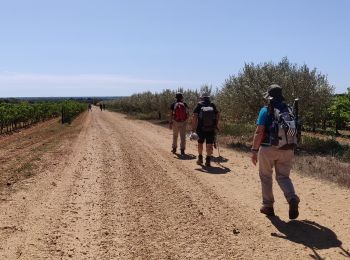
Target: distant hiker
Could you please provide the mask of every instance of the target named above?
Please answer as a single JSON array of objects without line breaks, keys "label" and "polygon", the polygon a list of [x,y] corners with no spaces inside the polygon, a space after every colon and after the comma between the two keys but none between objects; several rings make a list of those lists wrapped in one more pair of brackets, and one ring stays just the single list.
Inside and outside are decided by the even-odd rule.
[{"label": "distant hiker", "polygon": [[220,115],[214,103],[210,102],[210,95],[206,93],[201,95],[201,101],[197,105],[193,112],[192,125],[192,131],[197,133],[198,137],[199,137],[198,142],[198,157],[197,164],[203,164],[203,143],[206,142],[206,158],[205,165],[210,166],[211,159],[213,152],[213,146],[215,139],[216,132],[218,128],[219,119]]},{"label": "distant hiker", "polygon": [[89,111],[92,111],[92,106],[89,102],[88,107]]},{"label": "distant hiker", "polygon": [[99,105],[101,112],[103,110],[103,106],[101,102]]},{"label": "distant hiker", "polygon": [[263,205],[260,210],[260,212],[269,216],[274,216],[274,199],[272,187],[272,182],[273,166],[275,169],[276,179],[286,198],[289,204],[289,219],[295,219],[299,216],[298,205],[300,201],[295,191],[291,180],[289,176],[292,166],[294,155],[294,151],[297,141],[296,124],[292,109],[285,103],[281,87],[273,83],[269,88],[268,92],[263,96],[269,100],[269,105],[261,108],[257,121],[257,127],[254,135],[252,149],[252,161],[255,166],[258,161],[262,190],[262,201]]},{"label": "distant hiker", "polygon": [[175,102],[171,104],[170,108],[171,112],[170,113],[169,128],[173,130],[173,134],[172,153],[176,153],[178,136],[180,133],[180,147],[181,155],[185,155],[186,141],[186,131],[188,115],[189,115],[188,106],[183,100],[183,94],[179,92],[175,95],[176,100]]}]

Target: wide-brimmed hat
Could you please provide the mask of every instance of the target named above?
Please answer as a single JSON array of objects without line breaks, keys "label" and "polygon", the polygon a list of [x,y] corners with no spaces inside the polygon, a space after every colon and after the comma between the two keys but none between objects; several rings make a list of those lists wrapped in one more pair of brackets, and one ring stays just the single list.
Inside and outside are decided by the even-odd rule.
[{"label": "wide-brimmed hat", "polygon": [[269,99],[273,98],[278,99],[284,99],[282,93],[282,87],[276,84],[273,84],[269,86],[268,91],[264,93],[264,98]]}]

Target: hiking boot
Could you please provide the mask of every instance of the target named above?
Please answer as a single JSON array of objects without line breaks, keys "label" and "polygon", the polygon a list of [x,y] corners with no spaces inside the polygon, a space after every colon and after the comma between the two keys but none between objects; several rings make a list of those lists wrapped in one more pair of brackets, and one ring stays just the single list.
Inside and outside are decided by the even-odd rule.
[{"label": "hiking boot", "polygon": [[185,149],[181,149],[181,155],[185,155]]},{"label": "hiking boot", "polygon": [[176,152],[176,148],[174,146],[171,151],[174,155]]},{"label": "hiking boot", "polygon": [[203,156],[201,155],[199,155],[197,161],[198,166],[199,165],[203,164]]},{"label": "hiking boot", "polygon": [[267,216],[275,216],[274,209],[273,207],[263,206],[260,208],[260,211],[261,213],[266,215]]},{"label": "hiking boot", "polygon": [[299,201],[297,198],[292,198],[289,202],[289,218],[292,219],[296,219],[299,215],[298,207]]},{"label": "hiking boot", "polygon": [[210,167],[211,165],[210,160],[211,162],[211,158],[212,157],[208,156],[206,158],[205,166]]}]

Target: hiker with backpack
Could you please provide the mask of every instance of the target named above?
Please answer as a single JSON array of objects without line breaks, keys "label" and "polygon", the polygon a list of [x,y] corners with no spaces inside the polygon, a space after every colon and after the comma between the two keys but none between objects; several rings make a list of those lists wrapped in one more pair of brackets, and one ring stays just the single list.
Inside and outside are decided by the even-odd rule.
[{"label": "hiker with backpack", "polygon": [[219,117],[219,113],[217,109],[215,104],[210,101],[210,95],[204,92],[201,96],[201,101],[197,105],[193,112],[192,125],[192,132],[196,132],[198,136],[198,157],[197,164],[202,166],[203,162],[203,143],[206,142],[206,155],[205,166],[211,167],[211,159],[213,152],[213,147],[215,140],[216,131],[218,130]]},{"label": "hiker with backpack", "polygon": [[276,84],[272,84],[264,96],[269,102],[268,106],[263,107],[260,111],[257,121],[257,127],[254,136],[251,150],[252,154],[251,160],[255,166],[258,162],[259,169],[259,173],[262,189],[262,205],[260,212],[268,216],[274,216],[274,199],[272,187],[272,180],[273,168],[275,168],[276,180],[283,192],[286,199],[289,204],[289,219],[295,219],[299,216],[298,205],[300,200],[296,193],[292,182],[290,176],[294,155],[294,149],[297,145],[298,123],[295,119],[299,117],[295,114],[295,109],[293,109],[286,104],[282,92],[282,88]]},{"label": "hiker with backpack", "polygon": [[188,106],[183,100],[183,94],[179,92],[175,95],[176,100],[175,102],[171,104],[170,109],[171,110],[169,123],[169,128],[173,130],[173,134],[172,153],[176,154],[177,146],[177,142],[178,136],[180,133],[180,147],[181,155],[185,155],[186,141],[186,131],[188,115],[189,115]]}]

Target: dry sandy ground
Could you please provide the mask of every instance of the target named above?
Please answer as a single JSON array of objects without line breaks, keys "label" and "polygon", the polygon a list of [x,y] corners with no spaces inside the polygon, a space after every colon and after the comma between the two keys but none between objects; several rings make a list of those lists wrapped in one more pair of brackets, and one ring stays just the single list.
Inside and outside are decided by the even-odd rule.
[{"label": "dry sandy ground", "polygon": [[[38,172],[30,178],[23,179],[10,186],[1,187],[3,197],[0,206],[0,259],[346,259],[350,257],[350,191],[328,183],[309,178],[293,173],[293,177],[297,191],[301,199],[301,214],[297,221],[288,221],[288,206],[276,184],[275,189],[277,218],[268,219],[259,213],[260,201],[260,187],[257,171],[246,155],[226,149],[221,149],[222,163],[214,163],[210,170],[195,165],[196,143],[188,143],[187,156],[182,158],[170,153],[172,131],[146,122],[126,119],[123,115],[95,109],[86,116],[79,136],[73,140],[67,153],[51,158],[51,164],[44,168],[38,168]],[[5,193],[6,188],[12,191]]]}]

